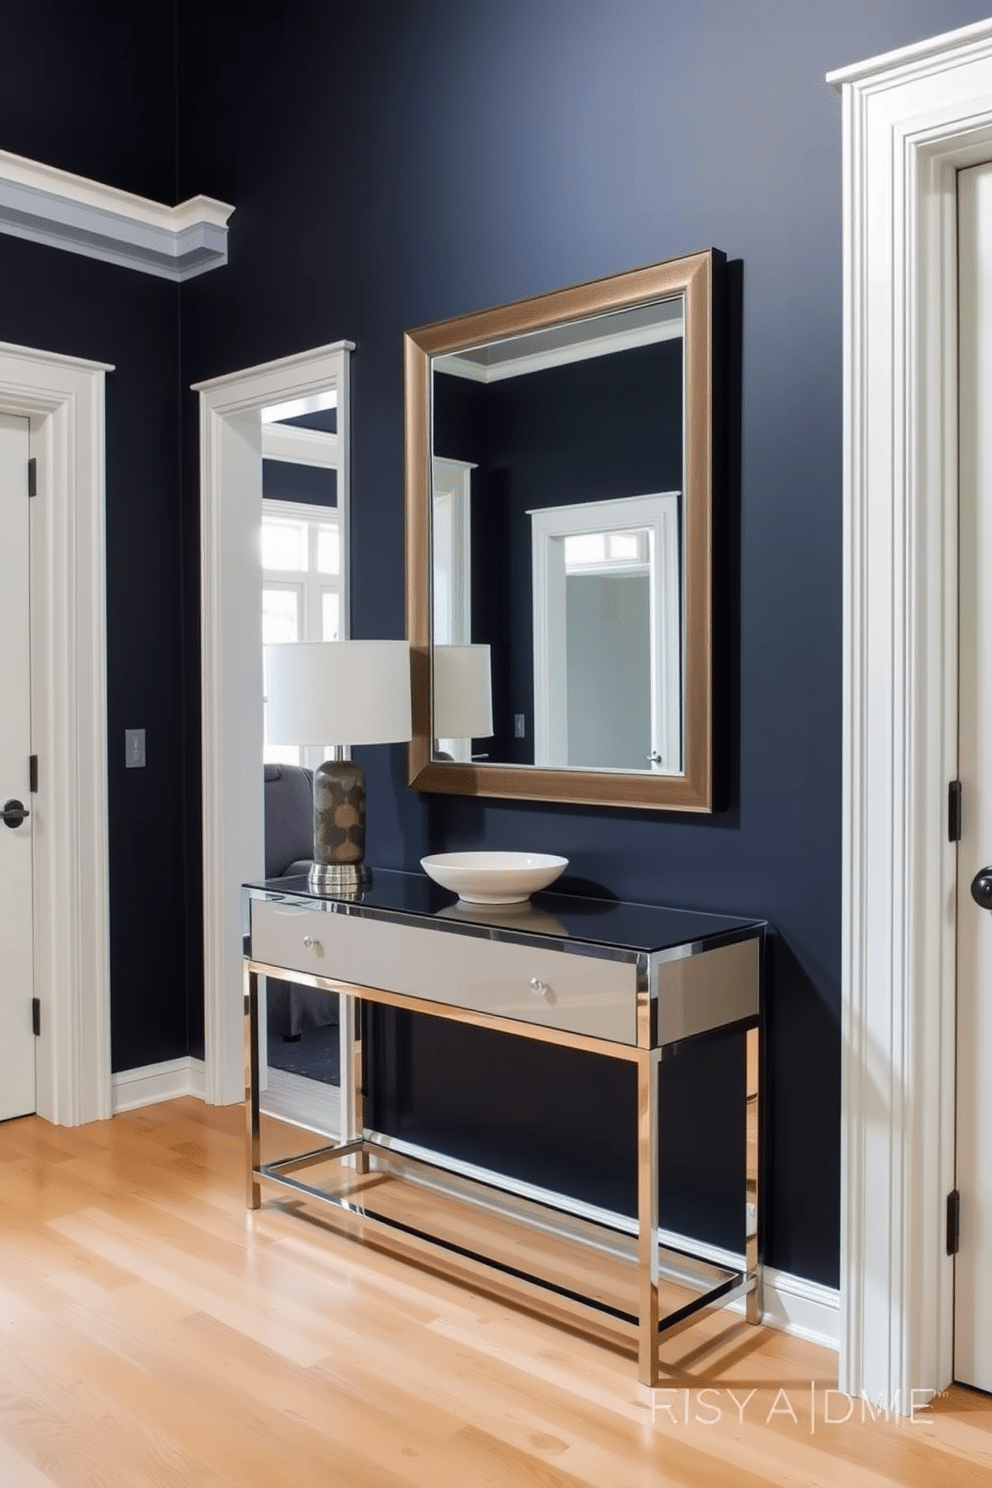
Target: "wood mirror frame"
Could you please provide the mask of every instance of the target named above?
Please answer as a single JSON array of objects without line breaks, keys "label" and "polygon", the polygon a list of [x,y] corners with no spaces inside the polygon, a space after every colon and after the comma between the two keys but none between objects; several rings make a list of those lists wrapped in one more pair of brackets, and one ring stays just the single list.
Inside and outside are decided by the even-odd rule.
[{"label": "wood mirror frame", "polygon": [[[717,350],[722,344],[723,253],[708,250],[409,331],[404,338],[406,406],[405,416],[407,621],[412,671],[413,738],[408,750],[408,784],[426,792],[708,813],[714,809],[713,722],[713,562],[715,441],[720,410]],[[683,747],[680,774],[441,760],[433,757],[431,633],[432,425],[432,358],[480,344],[682,295],[684,310],[683,489]]]}]

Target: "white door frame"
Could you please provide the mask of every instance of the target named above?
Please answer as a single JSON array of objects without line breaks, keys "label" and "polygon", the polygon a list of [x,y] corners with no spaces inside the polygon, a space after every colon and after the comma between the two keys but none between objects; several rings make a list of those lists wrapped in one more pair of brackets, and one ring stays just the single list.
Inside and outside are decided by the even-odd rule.
[{"label": "white door frame", "polygon": [[[430,600],[432,646],[458,646],[471,644],[472,546],[471,474],[478,467],[473,463],[434,455],[432,465],[432,497],[430,509],[432,566]],[[472,738],[435,736],[434,740],[438,749],[453,760],[471,763]]]},{"label": "white door frame", "polygon": [[992,158],[992,22],[984,22],[829,75],[843,97],[845,258],[843,1042],[841,1226],[842,1389],[892,1401],[903,1412],[952,1378],[952,1260],[945,1255],[945,1204],[954,1176],[954,1061],[956,849],[948,842],[947,791],[956,774],[957,564],[956,169]]},{"label": "white door frame", "polygon": [[349,355],[355,344],[343,341],[193,385],[200,396],[201,605],[205,1094],[211,1104],[230,1104],[244,1099],[241,884],[263,874],[261,566],[261,409],[336,388],[339,438],[338,505],[343,558],[341,591],[342,635],[348,632]]},{"label": "white door frame", "polygon": [[0,342],[0,410],[29,418],[37,467],[37,504],[32,513],[31,600],[32,746],[39,759],[39,790],[32,797],[35,993],[42,1001],[41,1031],[37,1052],[37,1113],[54,1123],[71,1126],[111,1115],[107,786],[104,423],[105,375],[112,366]]}]

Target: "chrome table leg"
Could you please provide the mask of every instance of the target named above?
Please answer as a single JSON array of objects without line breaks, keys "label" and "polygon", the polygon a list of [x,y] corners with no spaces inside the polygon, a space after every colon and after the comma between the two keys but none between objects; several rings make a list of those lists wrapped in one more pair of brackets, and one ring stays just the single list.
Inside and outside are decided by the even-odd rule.
[{"label": "chrome table leg", "polygon": [[751,1324],[760,1323],[763,1312],[762,1279],[759,1245],[760,1117],[760,1045],[759,1030],[756,1026],[746,1032],[746,1122],[745,1269],[749,1277],[754,1277],[754,1286],[746,1296],[746,1319]]},{"label": "chrome table leg", "polygon": [[[340,1097],[341,1119],[340,1141],[346,1145],[362,1138],[364,1127],[364,1094],[361,999],[341,992],[339,1000],[340,1042]],[[359,1151],[343,1159],[360,1173],[369,1172],[369,1160],[367,1152]]]},{"label": "chrome table leg", "polygon": [[244,974],[244,1041],[245,1075],[246,1151],[246,1202],[249,1210],[259,1209],[261,1202],[260,1186],[255,1175],[260,1165],[259,1061],[258,1034],[258,974],[249,970],[246,962]]},{"label": "chrome table leg", "polygon": [[637,1061],[638,1101],[637,1125],[638,1186],[638,1373],[641,1384],[656,1388],[659,1382],[659,1249],[658,1244],[659,1210],[658,1092],[659,1050],[640,1050]]}]

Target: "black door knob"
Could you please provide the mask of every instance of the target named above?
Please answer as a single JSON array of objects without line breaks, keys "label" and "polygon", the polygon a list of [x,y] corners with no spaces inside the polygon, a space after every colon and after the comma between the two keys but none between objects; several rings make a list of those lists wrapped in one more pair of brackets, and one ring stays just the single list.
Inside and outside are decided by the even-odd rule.
[{"label": "black door knob", "polygon": [[985,909],[992,910],[992,865],[979,870],[971,884],[971,893],[976,904]]},{"label": "black door knob", "polygon": [[19,827],[30,813],[20,800],[12,798],[4,802],[3,808],[0,812],[0,818],[7,827],[12,828]]}]

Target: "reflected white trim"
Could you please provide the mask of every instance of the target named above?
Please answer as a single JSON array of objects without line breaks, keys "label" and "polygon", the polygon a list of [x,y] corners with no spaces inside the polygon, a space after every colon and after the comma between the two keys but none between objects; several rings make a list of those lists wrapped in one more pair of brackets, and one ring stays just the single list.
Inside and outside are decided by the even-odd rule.
[{"label": "reflected white trim", "polygon": [[284,462],[333,469],[337,469],[340,458],[338,434],[263,421],[261,428],[261,445],[263,457]]},{"label": "reflected white trim", "polygon": [[[508,343],[492,343],[500,355],[500,360],[487,362],[473,357],[467,352],[451,353],[435,358],[433,369],[487,385],[510,378],[670,340],[680,339],[684,333],[684,321],[680,312],[676,318],[606,334],[600,329],[606,317],[598,317],[511,338]],[[503,357],[504,346],[514,341],[521,347],[520,353],[512,357]],[[536,342],[558,338],[560,344],[530,350]],[[629,318],[633,311],[612,312],[614,317],[622,315]],[[587,327],[595,328],[596,334],[589,338]],[[580,339],[564,339],[570,334]]]}]

